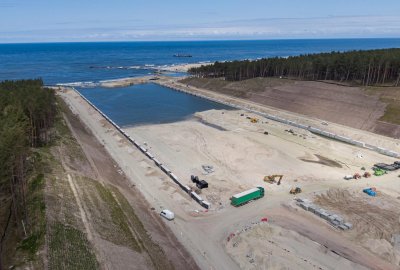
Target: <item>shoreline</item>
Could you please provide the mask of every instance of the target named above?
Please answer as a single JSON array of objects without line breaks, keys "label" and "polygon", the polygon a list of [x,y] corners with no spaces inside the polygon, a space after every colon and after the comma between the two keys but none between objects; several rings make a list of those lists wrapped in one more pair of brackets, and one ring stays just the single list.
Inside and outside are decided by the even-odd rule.
[{"label": "shoreline", "polygon": [[165,67],[156,70],[164,71],[175,72],[188,72],[189,69],[204,66],[211,65],[214,63],[210,62],[200,62],[198,63],[193,63],[183,64],[173,65]]},{"label": "shoreline", "polygon": [[[58,83],[54,85],[48,85],[48,87],[82,87],[86,88],[99,87],[111,88],[120,87],[125,87],[137,84],[141,84],[156,78],[161,77],[171,77],[164,73],[172,72],[185,73],[191,68],[199,67],[205,65],[210,65],[214,63],[208,62],[200,62],[202,63],[197,63],[175,64],[168,66],[147,67],[147,69],[154,70],[154,74],[145,75],[136,77],[123,77],[115,79],[102,80],[98,81],[87,81],[64,83]],[[185,74],[182,78],[186,77]]]}]

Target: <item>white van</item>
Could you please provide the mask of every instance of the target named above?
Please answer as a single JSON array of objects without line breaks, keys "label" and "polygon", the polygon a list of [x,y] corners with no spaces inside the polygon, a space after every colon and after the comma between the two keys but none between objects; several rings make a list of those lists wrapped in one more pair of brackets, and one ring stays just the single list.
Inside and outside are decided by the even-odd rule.
[{"label": "white van", "polygon": [[354,179],[353,175],[347,175],[343,178],[346,180],[350,180]]},{"label": "white van", "polygon": [[161,211],[160,215],[168,220],[173,220],[174,218],[174,213],[172,211],[165,209]]}]

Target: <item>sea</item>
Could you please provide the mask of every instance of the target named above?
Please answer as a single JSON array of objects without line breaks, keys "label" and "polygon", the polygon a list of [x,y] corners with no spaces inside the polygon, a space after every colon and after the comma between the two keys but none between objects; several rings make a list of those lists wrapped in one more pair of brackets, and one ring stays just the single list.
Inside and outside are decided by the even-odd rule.
[{"label": "sea", "polygon": [[[96,82],[104,80],[141,76],[153,73],[156,68],[186,63],[213,62],[246,59],[256,59],[268,57],[285,57],[313,53],[337,51],[362,50],[384,48],[400,48],[400,39],[313,39],[309,40],[265,40],[243,41],[196,41],[174,42],[105,42],[83,43],[46,43],[24,44],[0,44],[0,80],[9,80],[35,78],[42,78],[47,86],[59,83],[84,82]],[[173,57],[177,54],[191,55],[193,57]],[[174,77],[181,74],[169,74]]]},{"label": "sea", "polygon": [[[190,95],[172,90],[155,84],[146,84],[120,88],[107,89],[99,87],[84,88],[81,86],[94,85],[100,81],[131,77],[135,77],[152,74],[160,68],[189,63],[204,63],[248,59],[252,60],[271,57],[286,57],[314,53],[337,51],[362,50],[386,48],[400,48],[400,38],[398,39],[337,39],[279,40],[227,41],[146,42],[106,42],[84,43],[46,43],[24,44],[0,44],[0,81],[21,79],[40,78],[48,85],[75,83],[77,89],[118,124],[123,127],[147,124],[169,123],[184,120],[191,117],[197,112],[213,109],[232,109],[226,106]],[[169,73],[168,76],[181,76],[186,74],[176,73]],[[174,57],[174,55],[189,55],[192,57]]]}]

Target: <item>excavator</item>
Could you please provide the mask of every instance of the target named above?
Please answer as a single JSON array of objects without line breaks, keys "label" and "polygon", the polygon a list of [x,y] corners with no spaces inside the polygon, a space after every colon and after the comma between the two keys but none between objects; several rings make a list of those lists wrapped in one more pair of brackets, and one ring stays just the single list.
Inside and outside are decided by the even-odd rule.
[{"label": "excavator", "polygon": [[[269,175],[264,177],[264,181],[269,183],[272,184],[277,183],[277,185],[280,185],[281,183],[281,181],[283,177],[283,175]],[[279,178],[277,182],[276,179],[278,178]]]}]

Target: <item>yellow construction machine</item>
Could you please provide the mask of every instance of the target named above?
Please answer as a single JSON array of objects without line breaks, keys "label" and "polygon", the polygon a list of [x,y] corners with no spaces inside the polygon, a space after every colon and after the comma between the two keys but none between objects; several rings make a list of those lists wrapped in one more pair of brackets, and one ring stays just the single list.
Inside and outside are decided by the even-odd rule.
[{"label": "yellow construction machine", "polygon": [[250,118],[251,123],[258,123],[259,120],[256,118]]},{"label": "yellow construction machine", "polygon": [[[277,185],[280,185],[281,183],[281,181],[283,177],[283,175],[269,175],[264,177],[264,181],[269,183],[272,184],[277,183]],[[279,178],[277,182],[276,179],[278,178]]]}]

